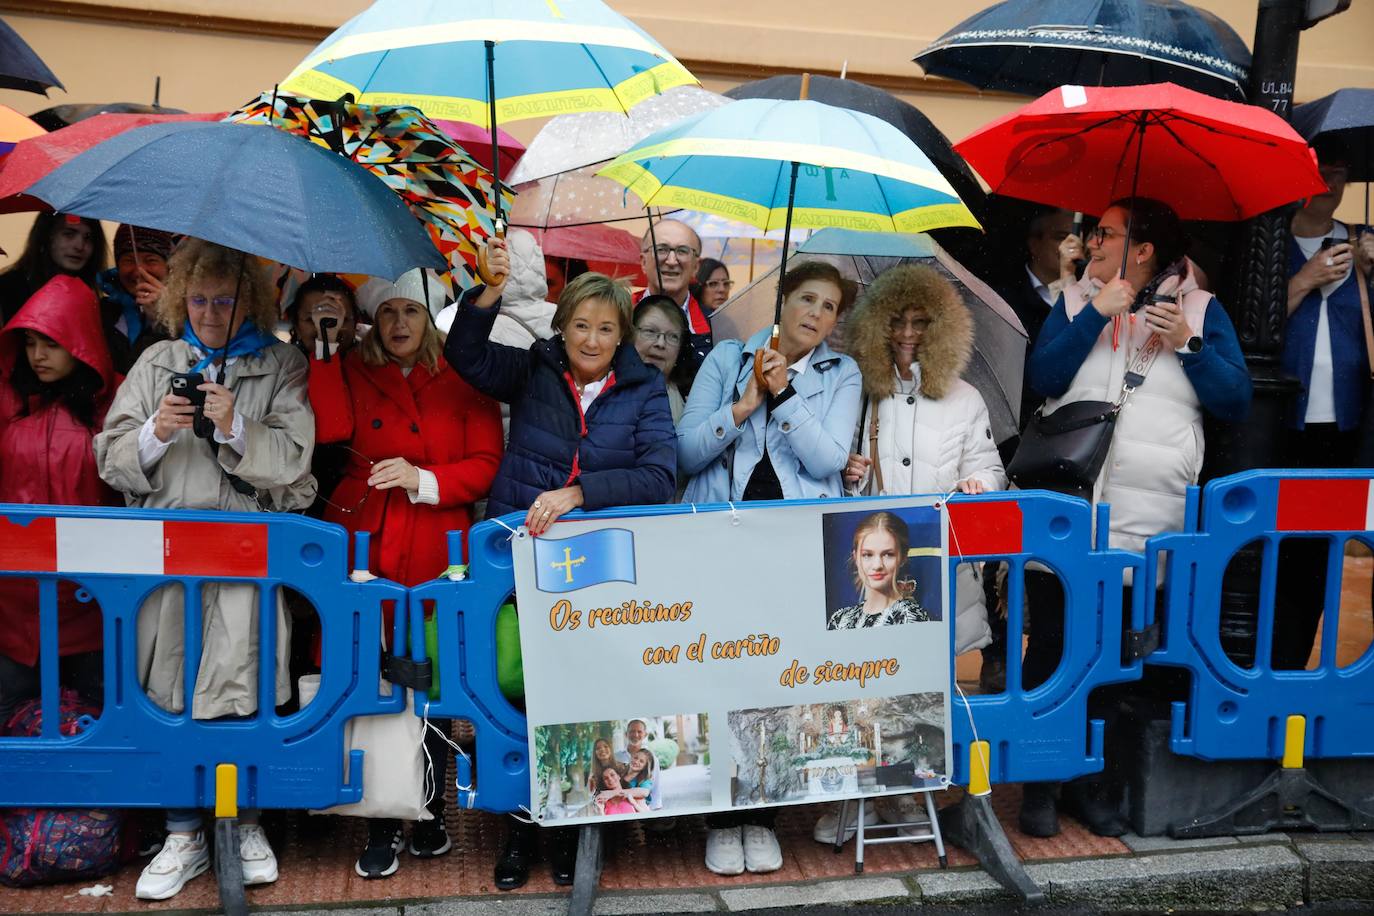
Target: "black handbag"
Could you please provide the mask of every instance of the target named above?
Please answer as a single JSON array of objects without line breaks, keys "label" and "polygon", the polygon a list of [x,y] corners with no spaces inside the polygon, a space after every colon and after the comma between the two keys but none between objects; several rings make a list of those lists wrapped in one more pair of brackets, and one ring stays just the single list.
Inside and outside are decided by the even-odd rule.
[{"label": "black handbag", "polygon": [[1023,432],[1017,449],[1006,470],[1009,478],[1021,489],[1045,489],[1088,498],[1109,451],[1121,404],[1104,401],[1078,401],[1066,404],[1047,416],[1038,409]]},{"label": "black handbag", "polygon": [[1038,409],[1023,432],[1017,449],[1006,469],[1009,478],[1021,489],[1046,489],[1091,500],[1093,488],[1110,450],[1116,421],[1131,393],[1143,384],[1147,372],[1162,347],[1162,340],[1153,333],[1136,355],[1124,376],[1121,396],[1116,402],[1100,401],[1078,401],[1064,404],[1048,416]]}]

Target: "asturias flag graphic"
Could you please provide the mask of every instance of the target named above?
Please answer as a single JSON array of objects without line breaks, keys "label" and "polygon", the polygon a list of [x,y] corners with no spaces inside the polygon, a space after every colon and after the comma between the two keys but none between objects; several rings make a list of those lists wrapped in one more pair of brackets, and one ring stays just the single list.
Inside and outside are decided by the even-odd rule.
[{"label": "asturias flag graphic", "polygon": [[567,592],[611,581],[636,582],[633,532],[617,528],[600,530],[561,539],[535,538],[534,553],[537,589],[546,592]]}]

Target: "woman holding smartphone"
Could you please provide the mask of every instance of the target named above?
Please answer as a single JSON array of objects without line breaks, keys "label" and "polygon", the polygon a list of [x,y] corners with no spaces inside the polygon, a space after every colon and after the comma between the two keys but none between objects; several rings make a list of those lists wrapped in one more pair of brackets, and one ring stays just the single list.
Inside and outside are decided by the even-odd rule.
[{"label": "woman holding smartphone", "polygon": [[[309,469],[316,431],[306,389],[307,365],[300,351],[263,331],[276,323],[277,295],[256,257],[193,238],[182,243],[171,259],[168,281],[156,308],[159,322],[173,338],[153,345],[142,354],[117,392],[94,446],[100,476],[134,507],[237,511],[294,511],[310,506],[317,487]],[[288,657],[291,630],[280,591],[271,612],[276,614],[275,696],[258,697],[258,589],[257,585],[205,583],[201,591],[202,647],[193,695],[192,715],[194,719],[241,718],[286,702],[290,695]],[[140,678],[150,699],[168,712],[183,713],[185,668],[184,593],[180,587],[163,587],[145,599],[138,621],[137,644]],[[168,839],[137,881],[136,896],[142,899],[167,900],[209,867],[209,854],[198,809],[167,811]],[[241,814],[240,849],[245,884],[273,883],[277,878],[277,860],[252,810]],[[186,396],[172,394],[174,380]]]}]

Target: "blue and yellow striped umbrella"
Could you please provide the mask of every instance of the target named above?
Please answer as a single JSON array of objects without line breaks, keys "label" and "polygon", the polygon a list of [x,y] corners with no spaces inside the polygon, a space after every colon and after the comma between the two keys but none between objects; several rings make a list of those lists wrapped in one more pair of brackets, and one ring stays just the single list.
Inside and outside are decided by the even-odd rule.
[{"label": "blue and yellow striped umbrella", "polygon": [[485,44],[493,42],[496,83],[496,118],[499,123],[576,112],[599,111],[627,112],[640,101],[677,85],[699,82],[664,48],[641,29],[597,0],[379,0],[323,41],[281,85],[282,92],[332,100],[351,92],[360,104],[419,107],[430,118],[463,121],[490,128]]},{"label": "blue and yellow striped umbrella", "polygon": [[[622,184],[649,206],[704,211],[771,231],[792,226],[816,229],[833,227],[875,232],[921,232],[953,226],[980,228],[979,223],[927,156],[903,133],[879,118],[809,100],[745,99],[690,117],[639,142],[598,173]],[[795,171],[795,191],[790,193]]]}]

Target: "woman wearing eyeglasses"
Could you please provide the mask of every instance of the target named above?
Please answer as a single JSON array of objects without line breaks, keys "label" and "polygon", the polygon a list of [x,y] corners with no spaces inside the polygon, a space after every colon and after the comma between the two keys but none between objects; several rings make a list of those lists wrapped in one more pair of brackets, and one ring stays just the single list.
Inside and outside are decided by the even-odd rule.
[{"label": "woman wearing eyeglasses", "polygon": [[[1204,456],[1203,415],[1238,423],[1248,412],[1252,386],[1234,329],[1221,303],[1198,285],[1181,222],[1169,205],[1149,198],[1120,199],[1105,211],[1089,239],[1084,277],[1065,288],[1044,324],[1029,360],[1029,380],[1046,399],[1044,415],[1077,401],[1119,402],[1129,370],[1142,377],[1118,415],[1106,460],[1087,497],[1111,504],[1109,546],[1139,552],[1150,537],[1165,531],[1183,529],[1186,488],[1198,482]],[[1029,571],[1025,581],[1030,627],[1023,665],[1023,689],[1031,690],[1048,680],[1059,667],[1064,643],[1064,591],[1053,573]],[[1127,829],[1121,809],[1123,788],[1114,771],[1119,754],[1109,749],[1106,774],[1066,785],[1065,799],[1089,828],[1100,835],[1118,836]],[[1020,816],[1021,830],[1036,837],[1058,834],[1056,785],[1026,784]],[[1106,720],[1109,747],[1115,735],[1113,697],[1101,690],[1090,703],[1090,715]],[[1064,241],[1067,257],[1079,254],[1076,236]],[[1129,609],[1131,583],[1122,596],[1123,607]]]},{"label": "woman wearing eyeglasses", "polygon": [[724,263],[714,258],[701,258],[693,287],[693,293],[708,315],[723,306],[729,298],[734,284],[730,277],[729,271]]},{"label": "woman wearing eyeglasses", "polygon": [[681,392],[681,357],[683,345],[689,334],[684,314],[669,297],[656,295],[643,298],[635,308],[635,348],[644,364],[659,370],[665,378],[671,414],[675,425],[681,418],[686,403]]},{"label": "woman wearing eyeglasses", "polygon": [[[295,511],[309,507],[317,490],[310,469],[315,424],[306,393],[307,360],[296,348],[268,334],[278,315],[276,291],[256,257],[190,238],[170,258],[168,280],[157,305],[157,320],[174,338],[151,345],[138,359],[115,397],[94,447],[100,476],[134,507],[237,511]],[[201,652],[191,714],[196,719],[245,717],[286,702],[290,696],[288,659],[290,627],[281,595],[276,598],[275,696],[258,697],[259,588],[254,584],[204,584],[201,591]],[[179,586],[161,588],[145,599],[138,619],[137,648],[140,677],[150,700],[171,713],[183,713],[185,659],[184,592]],[[141,899],[168,899],[209,866],[209,854],[197,809],[167,812],[168,838],[137,881],[136,894]],[[245,884],[271,883],[277,879],[277,860],[252,811],[241,813],[240,850]],[[173,375],[200,372],[204,423],[196,423],[197,408],[186,398],[172,393]]]},{"label": "woman wearing eyeglasses", "polygon": [[[372,535],[371,571],[408,587],[437,577],[448,565],[445,532],[470,529],[472,503],[487,495],[502,455],[502,430],[497,403],[473,390],[442,358],[443,336],[430,318],[430,298],[442,299],[440,283],[415,269],[393,284],[375,280],[359,289],[359,304],[372,319],[372,329],[344,359],[312,359],[309,391],[319,443],[346,443],[348,459],[343,478],[328,500],[324,520]],[[363,878],[386,878],[397,871],[403,839],[400,820],[374,819],[369,822],[369,840],[354,869]],[[430,803],[434,819],[414,824],[408,849],[414,857],[429,858],[446,853],[452,846],[444,824],[443,792]],[[432,730],[425,735],[438,785],[444,786],[448,747]],[[389,614],[385,632],[392,632]]]}]

